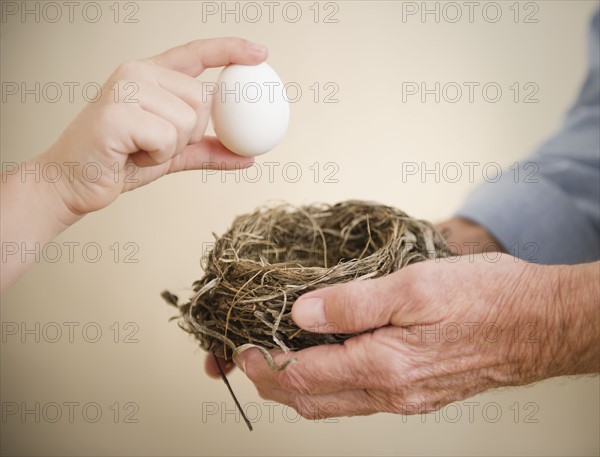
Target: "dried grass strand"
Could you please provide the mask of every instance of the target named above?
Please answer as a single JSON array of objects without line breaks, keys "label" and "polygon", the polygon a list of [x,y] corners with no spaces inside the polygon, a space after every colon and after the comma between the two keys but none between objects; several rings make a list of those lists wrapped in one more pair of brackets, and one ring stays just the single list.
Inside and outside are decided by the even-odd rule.
[{"label": "dried grass strand", "polygon": [[286,204],[262,207],[251,213],[236,217],[229,230],[216,240],[213,248],[204,260],[204,276],[193,284],[193,294],[187,302],[179,303],[178,297],[166,291],[162,297],[179,309],[179,327],[195,337],[204,349],[228,360],[249,348],[258,348],[273,369],[284,369],[293,359],[278,365],[268,353],[268,349],[279,348],[286,353],[315,345],[341,343],[355,334],[334,334],[306,332],[297,327],[291,318],[291,307],[300,295],[324,287],[356,280],[366,280],[387,275],[413,263],[445,256],[450,253],[444,239],[429,222],[412,218],[398,209],[376,203],[351,200],[332,205],[318,204],[296,207]]}]

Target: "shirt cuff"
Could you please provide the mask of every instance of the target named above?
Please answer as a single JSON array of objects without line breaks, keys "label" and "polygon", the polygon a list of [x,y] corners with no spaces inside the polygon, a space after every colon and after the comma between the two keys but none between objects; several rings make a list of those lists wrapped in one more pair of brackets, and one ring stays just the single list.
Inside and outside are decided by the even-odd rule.
[{"label": "shirt cuff", "polygon": [[574,204],[570,197],[551,181],[539,177],[537,182],[515,182],[513,176],[505,173],[497,182],[486,182],[475,189],[457,213],[457,216],[470,220],[482,226],[500,242],[507,252],[526,261],[547,264],[574,264],[598,260],[600,256],[600,239],[591,222]]}]

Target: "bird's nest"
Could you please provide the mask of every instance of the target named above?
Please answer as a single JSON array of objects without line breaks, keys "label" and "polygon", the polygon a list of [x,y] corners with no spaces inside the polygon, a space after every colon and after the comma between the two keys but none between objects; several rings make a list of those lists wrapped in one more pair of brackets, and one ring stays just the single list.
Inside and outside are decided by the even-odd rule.
[{"label": "bird's nest", "polygon": [[187,302],[180,304],[177,296],[165,291],[162,297],[179,309],[179,326],[197,338],[204,349],[226,359],[250,347],[259,347],[273,368],[277,368],[265,349],[279,348],[286,352],[321,344],[340,343],[355,335],[308,332],[300,329],[291,319],[291,307],[298,297],[313,290],[354,280],[366,280],[386,275],[413,263],[448,255],[447,244],[429,222],[414,219],[396,208],[363,201],[345,201],[332,206],[324,204],[295,207],[286,204],[261,208],[252,213],[237,217],[228,231],[216,240],[213,248],[204,259],[204,276],[193,284],[193,294]]}]

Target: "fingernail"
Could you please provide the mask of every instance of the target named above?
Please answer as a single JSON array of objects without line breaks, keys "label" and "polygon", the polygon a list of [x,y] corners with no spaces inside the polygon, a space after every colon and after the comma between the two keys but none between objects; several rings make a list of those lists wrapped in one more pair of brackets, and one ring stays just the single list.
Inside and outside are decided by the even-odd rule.
[{"label": "fingernail", "polygon": [[300,298],[294,303],[292,311],[292,316],[297,325],[304,329],[309,330],[320,327],[326,324],[326,319],[324,307],[324,302],[322,298]]},{"label": "fingernail", "polygon": [[261,53],[265,51],[266,50],[266,46],[256,43],[252,43],[250,47],[250,49],[254,51],[254,52]]}]

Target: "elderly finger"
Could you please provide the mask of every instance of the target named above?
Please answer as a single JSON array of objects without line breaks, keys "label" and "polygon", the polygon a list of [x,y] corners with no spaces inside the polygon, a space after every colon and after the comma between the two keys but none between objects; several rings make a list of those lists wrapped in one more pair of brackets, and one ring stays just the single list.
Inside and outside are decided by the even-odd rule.
[{"label": "elderly finger", "polygon": [[[272,400],[292,408],[305,419],[316,420],[325,420],[331,418],[347,416],[371,415],[382,410],[376,408],[372,400],[372,396],[365,390],[361,389],[345,390],[329,394],[311,395],[307,395],[295,394],[286,390],[273,388],[266,389],[258,389],[260,396],[267,400]],[[286,417],[293,417],[288,411]]]},{"label": "elderly finger", "polygon": [[279,388],[302,394],[320,394],[334,392],[345,389],[366,388],[377,388],[381,383],[381,377],[376,374],[373,369],[373,356],[374,352],[370,352],[371,345],[371,334],[364,334],[348,340],[343,344],[336,344],[315,346],[290,354],[285,354],[278,350],[270,351],[276,363],[280,364],[292,357],[297,359],[296,363],[291,364],[283,371],[274,371],[269,367],[260,352],[251,349],[239,355],[235,360],[236,365],[241,368],[256,386],[262,388]]},{"label": "elderly finger", "polygon": [[[212,354],[208,353],[210,354],[206,354],[204,367],[207,374],[212,378],[219,379],[221,376],[219,369],[216,364],[215,360]],[[230,361],[227,361],[219,357],[217,359],[221,368],[226,375],[232,371],[235,367],[234,363]]]}]

